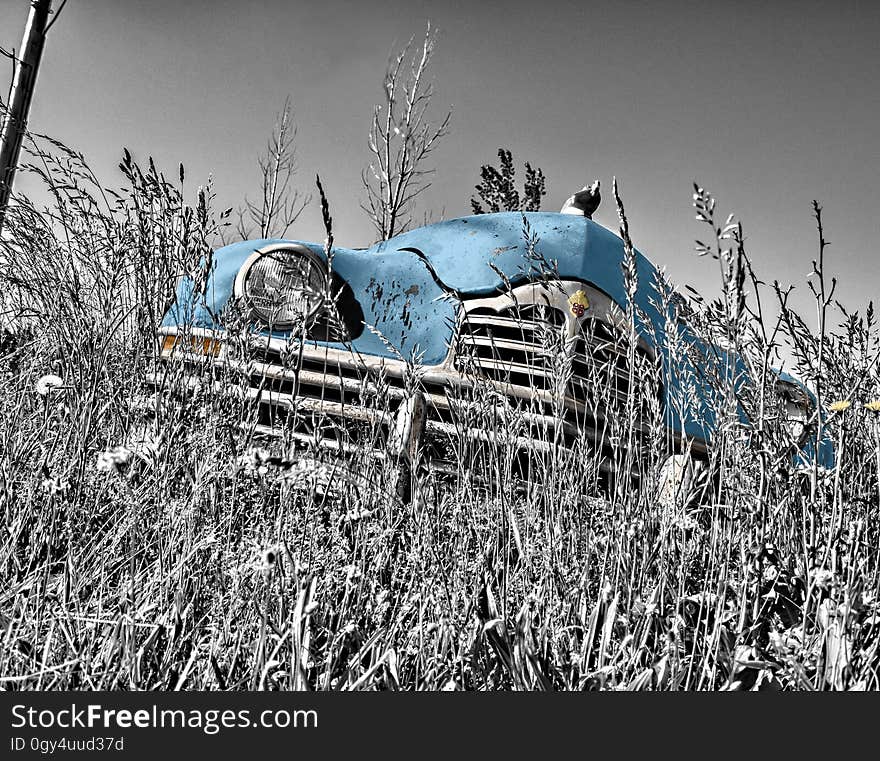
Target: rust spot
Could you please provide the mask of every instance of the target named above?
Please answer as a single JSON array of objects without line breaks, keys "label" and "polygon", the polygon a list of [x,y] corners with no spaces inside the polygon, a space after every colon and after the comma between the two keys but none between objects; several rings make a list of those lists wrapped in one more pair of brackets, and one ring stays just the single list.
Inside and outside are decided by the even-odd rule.
[{"label": "rust spot", "polygon": [[419,295],[419,287],[417,284],[413,284],[403,293],[408,296],[413,295]]}]

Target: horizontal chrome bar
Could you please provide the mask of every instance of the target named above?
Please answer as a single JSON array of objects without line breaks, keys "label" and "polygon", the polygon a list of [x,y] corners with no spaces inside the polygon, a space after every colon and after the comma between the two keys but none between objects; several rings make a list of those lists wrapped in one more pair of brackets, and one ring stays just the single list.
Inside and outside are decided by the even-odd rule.
[{"label": "horizontal chrome bar", "polygon": [[500,349],[507,349],[515,351],[521,351],[538,354],[545,353],[554,348],[531,342],[477,335],[465,333],[461,333],[459,337],[462,343],[466,345],[483,346],[487,346]]},{"label": "horizontal chrome bar", "polygon": [[[185,376],[181,380],[187,388],[201,388],[207,386],[217,392],[241,399],[282,406],[292,410],[300,410],[356,419],[374,424],[389,424],[393,417],[391,413],[383,410],[352,404],[346,404],[328,400],[277,392],[265,388],[239,387],[214,379],[206,380],[197,377]],[[161,379],[154,373],[148,373],[147,382],[161,387]]]},{"label": "horizontal chrome bar", "polygon": [[[548,407],[559,404],[559,399],[549,391],[480,377],[479,383],[492,389],[501,395],[522,402]],[[376,386],[340,376],[300,370],[302,385],[324,386],[338,390],[347,390],[358,393],[365,388],[368,392],[379,391]],[[296,379],[296,371],[264,363],[244,363],[234,360],[227,359],[215,364],[219,366],[231,366],[248,373],[250,368],[256,375],[267,370],[266,377],[291,381]],[[597,425],[604,424],[605,418],[601,410],[595,410],[579,400],[566,396],[562,403],[567,415],[588,418]],[[469,405],[484,411],[485,407],[481,402],[426,392],[426,400],[429,405],[439,410],[448,410]],[[478,384],[468,380],[467,375],[444,373],[441,377],[448,388],[464,392],[474,389]],[[558,419],[553,416],[516,408],[512,405],[506,408],[510,415],[519,415],[532,423],[543,423]],[[402,387],[389,385],[383,391],[396,401],[406,398],[406,391]],[[231,384],[212,379],[207,383],[216,390],[231,389]],[[163,378],[161,374],[149,373],[148,382],[157,387],[163,385]],[[185,376],[185,385],[194,388],[205,383],[197,377]],[[279,398],[282,404],[289,404],[283,398],[289,397],[293,405],[293,395],[272,391],[274,397],[270,401]],[[314,403],[321,404],[322,400],[300,395],[301,404]],[[335,402],[340,408],[351,409],[359,405],[354,403],[345,405]],[[567,431],[571,435],[577,434],[577,428]],[[619,393],[614,393],[615,398],[626,399]],[[270,389],[264,389],[263,394],[270,394]],[[258,391],[251,386],[252,393]]]},{"label": "horizontal chrome bar", "polygon": [[[523,329],[531,331],[536,331],[541,329],[538,322],[532,319],[521,319],[500,315],[493,315],[466,313],[462,320],[463,325],[482,325],[495,326],[516,329]],[[548,322],[547,327],[553,326],[558,327],[553,323]]]},{"label": "horizontal chrome bar", "polygon": [[505,360],[476,356],[467,359],[473,362],[475,366],[479,367],[516,373],[532,375],[544,377],[552,377],[553,373],[543,368]]}]

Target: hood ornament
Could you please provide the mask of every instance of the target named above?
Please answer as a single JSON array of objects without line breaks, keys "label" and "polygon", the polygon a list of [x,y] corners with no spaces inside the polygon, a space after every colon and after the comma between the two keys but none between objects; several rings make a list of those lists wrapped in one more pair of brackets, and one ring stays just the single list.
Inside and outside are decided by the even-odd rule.
[{"label": "hood ornament", "polygon": [[578,319],[582,318],[586,311],[590,305],[586,293],[582,290],[578,290],[568,298],[569,308],[570,312]]},{"label": "hood ornament", "polygon": [[591,186],[586,186],[581,190],[569,197],[563,206],[560,213],[584,216],[589,219],[592,219],[592,215],[597,209],[601,201],[600,186],[600,181],[596,180]]}]

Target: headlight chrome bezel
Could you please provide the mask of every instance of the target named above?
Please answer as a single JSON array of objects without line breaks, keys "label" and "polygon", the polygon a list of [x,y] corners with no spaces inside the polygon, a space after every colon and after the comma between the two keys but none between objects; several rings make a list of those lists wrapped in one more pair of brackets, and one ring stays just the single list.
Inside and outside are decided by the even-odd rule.
[{"label": "headlight chrome bezel", "polygon": [[278,243],[263,247],[248,257],[239,269],[234,282],[234,295],[245,303],[254,316],[271,329],[286,330],[293,328],[298,322],[296,315],[289,318],[272,314],[257,302],[250,285],[250,279],[254,273],[254,268],[266,261],[267,257],[274,257],[277,262],[283,257],[292,256],[306,263],[309,268],[307,278],[317,273],[321,281],[320,290],[308,288],[300,289],[314,293],[314,303],[300,314],[307,324],[314,320],[324,306],[325,298],[329,285],[326,263],[305,245],[290,243]]}]

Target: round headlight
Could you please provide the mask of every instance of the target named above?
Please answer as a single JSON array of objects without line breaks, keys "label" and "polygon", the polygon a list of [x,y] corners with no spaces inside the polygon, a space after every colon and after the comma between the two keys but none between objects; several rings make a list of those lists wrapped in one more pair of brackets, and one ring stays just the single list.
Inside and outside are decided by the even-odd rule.
[{"label": "round headlight", "polygon": [[321,308],[326,290],[326,272],[323,263],[310,252],[285,248],[264,252],[251,264],[245,275],[243,291],[249,304],[259,318],[271,325],[281,327],[290,326],[300,321],[307,321]]}]

